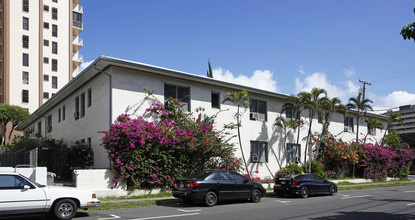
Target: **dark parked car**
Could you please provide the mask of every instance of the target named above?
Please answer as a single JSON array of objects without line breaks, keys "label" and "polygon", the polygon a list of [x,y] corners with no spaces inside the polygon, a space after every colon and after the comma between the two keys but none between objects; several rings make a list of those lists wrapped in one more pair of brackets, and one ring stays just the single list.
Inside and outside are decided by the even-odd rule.
[{"label": "dark parked car", "polygon": [[276,178],[274,188],[274,193],[279,196],[283,196],[287,194],[292,194],[301,196],[302,198],[306,198],[310,195],[319,194],[326,194],[335,195],[337,192],[337,187],[335,183],[326,180],[314,174],[301,174],[294,177]]},{"label": "dark parked car", "polygon": [[242,199],[248,199],[254,202],[259,202],[266,193],[266,191],[261,184],[252,181],[234,171],[222,170],[215,171],[204,171],[198,172],[176,181],[173,191],[173,195],[174,197],[183,199],[186,203],[199,202],[203,202],[208,206],[214,206],[218,201]]}]

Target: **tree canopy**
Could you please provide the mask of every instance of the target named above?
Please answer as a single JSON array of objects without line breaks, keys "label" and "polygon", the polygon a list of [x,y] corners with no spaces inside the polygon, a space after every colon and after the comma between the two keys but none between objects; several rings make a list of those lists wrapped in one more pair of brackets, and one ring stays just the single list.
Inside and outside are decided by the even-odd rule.
[{"label": "tree canopy", "polygon": [[[401,33],[399,33],[403,36],[404,40],[411,39],[413,39],[415,43],[415,22],[413,22],[413,23],[405,25],[401,30]],[[415,8],[413,9],[414,13],[415,13]]]},{"label": "tree canopy", "polygon": [[[21,107],[7,104],[1,104],[0,107],[0,122],[5,128],[8,123],[11,123],[12,126],[8,136],[9,140],[8,142],[10,143],[11,136],[16,126],[28,117],[29,117],[30,113],[25,109]],[[6,140],[5,138],[7,133],[6,129],[4,129],[2,135],[2,140],[1,144],[4,145]]]}]

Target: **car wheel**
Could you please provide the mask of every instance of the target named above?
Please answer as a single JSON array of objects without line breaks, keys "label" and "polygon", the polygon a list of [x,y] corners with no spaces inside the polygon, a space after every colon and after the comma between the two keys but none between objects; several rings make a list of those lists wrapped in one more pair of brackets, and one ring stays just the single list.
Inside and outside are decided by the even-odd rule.
[{"label": "car wheel", "polygon": [[330,195],[335,195],[337,192],[337,187],[333,185],[331,185],[329,190],[331,191],[329,191]]},{"label": "car wheel", "polygon": [[251,195],[251,201],[255,203],[256,203],[260,202],[261,198],[261,193],[258,189],[254,189]]},{"label": "car wheel", "polygon": [[73,200],[69,199],[65,199],[58,201],[55,205],[53,211],[55,217],[62,220],[72,219],[76,214],[77,212],[77,208],[78,208],[76,204]]},{"label": "car wheel", "polygon": [[306,187],[302,187],[301,190],[300,194],[302,198],[307,198],[309,195],[309,189]]},{"label": "car wheel", "polygon": [[205,197],[205,204],[210,207],[212,207],[216,205],[218,198],[217,199],[217,194],[215,192],[211,191],[207,193]]}]

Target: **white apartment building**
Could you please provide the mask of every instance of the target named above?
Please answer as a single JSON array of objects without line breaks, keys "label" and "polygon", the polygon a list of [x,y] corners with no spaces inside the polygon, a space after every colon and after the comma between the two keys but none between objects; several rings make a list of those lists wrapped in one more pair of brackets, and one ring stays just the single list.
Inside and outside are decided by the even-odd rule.
[{"label": "white apartment building", "polygon": [[[218,113],[216,124],[218,130],[222,129],[223,125],[235,121],[234,117],[237,107],[231,103],[222,103],[225,95],[230,92],[244,90],[248,92],[252,106],[243,113],[241,132],[243,150],[250,170],[258,170],[261,177],[271,177],[279,168],[277,161],[286,158],[285,162],[293,162],[294,158],[304,158],[305,141],[300,141],[300,147],[296,145],[296,135],[291,131],[288,136],[287,145],[287,153],[283,152],[283,138],[281,129],[274,126],[274,121],[280,114],[287,95],[239,85],[201,76],[130,61],[102,56],[97,59],[38,109],[26,120],[17,127],[18,130],[25,131],[30,135],[38,134],[57,139],[63,139],[68,145],[77,141],[86,142],[91,146],[94,152],[94,168],[108,168],[110,163],[106,150],[100,145],[103,134],[98,132],[108,130],[117,117],[123,113],[127,113],[135,117],[142,116],[150,104],[145,98],[146,94],[145,89],[152,90],[157,99],[163,101],[167,97],[181,98],[188,95],[186,100],[188,111],[195,112],[197,108],[203,107],[206,114],[211,115]],[[343,114],[332,114],[329,131],[346,141],[354,140],[357,127],[356,112],[352,110],[345,121]],[[381,140],[383,132],[378,130],[370,133],[368,142],[375,142]],[[375,117],[386,126],[387,120],[385,116],[367,113],[368,116]],[[313,124],[312,131],[321,131],[322,125],[315,117]],[[364,135],[368,132],[367,125],[361,122],[358,131]],[[300,136],[301,140],[307,135],[308,129],[305,125],[301,130]],[[241,152],[237,144],[237,138],[235,138],[236,156],[241,157]],[[309,112],[304,110],[303,116],[305,120]]]},{"label": "white apartment building", "polygon": [[83,8],[79,4],[80,0],[0,0],[0,103],[7,103],[11,105],[17,105],[27,109],[32,113],[41,105],[53,96],[77,74],[77,67],[83,62],[79,52],[83,42],[79,35],[82,30],[82,20]]}]

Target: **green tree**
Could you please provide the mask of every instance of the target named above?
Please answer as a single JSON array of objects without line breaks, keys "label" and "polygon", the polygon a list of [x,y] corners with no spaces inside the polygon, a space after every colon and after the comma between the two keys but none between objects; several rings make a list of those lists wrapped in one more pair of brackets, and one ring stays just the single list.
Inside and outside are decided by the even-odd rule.
[{"label": "green tree", "polygon": [[367,137],[369,134],[370,133],[374,131],[372,130],[380,129],[382,130],[384,128],[382,122],[381,124],[377,118],[368,117],[370,118],[365,119],[366,125],[367,123],[368,131],[365,136],[363,145],[365,145],[367,138]]},{"label": "green tree", "polygon": [[385,142],[385,139],[387,131],[390,135],[393,128],[393,123],[395,123],[396,122],[401,124],[404,121],[401,119],[399,119],[403,116],[399,113],[395,112],[388,112],[387,115],[387,120],[388,118],[387,124],[387,128],[385,130],[384,137],[383,135],[382,142],[382,146]]},{"label": "green tree", "polygon": [[[347,111],[347,110],[346,106],[344,106],[339,98],[335,97],[331,99],[327,97],[323,97],[321,102],[322,104],[323,111],[321,112],[320,113],[323,119],[323,122],[322,131],[319,138],[319,142],[317,144],[316,148],[316,152],[320,152],[319,151],[321,144],[322,138],[328,133],[328,129],[330,125],[330,117],[332,113],[341,113],[344,117]],[[315,159],[317,162],[319,154],[317,154]]]},{"label": "green tree", "polygon": [[208,64],[207,77],[209,78],[213,78],[213,74],[211,66],[209,59],[208,60]]},{"label": "green tree", "polygon": [[241,108],[243,108],[245,112],[246,110],[249,106],[249,101],[248,92],[244,90],[242,91],[236,92],[231,92],[225,95],[224,99],[222,103],[229,102],[231,102],[237,106],[237,111],[235,114],[236,121],[236,125],[232,123],[231,127],[237,127],[238,137],[240,149],[248,176],[250,179],[250,176],[243,150],[242,145],[240,132],[241,122],[241,117],[242,113],[241,112]]},{"label": "green tree", "polygon": [[294,125],[293,129],[297,131],[297,136],[296,143],[298,147],[300,136],[300,132],[303,122],[301,118],[301,114],[304,108],[306,101],[309,97],[306,92],[299,92],[297,96],[291,95],[287,97],[287,100],[282,107],[281,113],[282,112],[286,111],[284,112],[292,111],[293,117],[295,121],[295,125]]},{"label": "green tree", "polygon": [[[415,42],[415,22],[413,22],[413,23],[405,25],[401,30],[400,34],[401,34],[405,41],[406,40],[413,39]],[[415,13],[415,8],[413,9],[414,13]]]},{"label": "green tree", "polygon": [[[358,96],[355,98],[356,97],[352,97],[349,99],[349,103],[345,106],[349,109],[356,109],[358,114],[357,115],[357,128],[356,137],[355,150],[357,150],[358,143],[359,139],[358,140],[359,134],[359,124],[362,113],[366,112],[368,110],[373,110],[371,105],[368,103],[373,103],[373,101],[369,99],[363,99],[362,96],[362,92],[359,92]],[[355,163],[353,163],[353,173],[352,175],[354,178],[355,174]]]},{"label": "green tree", "polygon": [[[305,95],[305,104],[304,108],[309,110],[309,127],[307,137],[307,143],[305,147],[304,158],[304,164],[306,164],[306,159],[308,147],[308,143],[312,142],[312,133],[311,128],[312,130],[312,124],[313,120],[316,115],[317,114],[322,111],[323,107],[322,104],[323,98],[327,96],[327,92],[325,89],[313,88],[311,92]],[[307,166],[305,170],[307,173]],[[325,96],[323,97],[322,96],[323,94]]]},{"label": "green tree", "polygon": [[282,129],[283,137],[282,147],[283,151],[283,156],[279,159],[276,157],[280,170],[283,162],[286,157],[286,143],[287,135],[288,131],[294,127],[296,122],[293,120],[287,119],[281,115],[275,119],[274,126],[280,127]]},{"label": "green tree", "polygon": [[0,122],[5,129],[3,130],[2,137],[2,145],[6,144],[5,143],[6,137],[7,130],[6,132],[6,127],[8,123],[11,123],[11,129],[9,132],[8,139],[8,143],[12,142],[11,141],[11,136],[16,126],[24,120],[30,115],[28,111],[25,109],[21,107],[7,104],[1,104],[0,107]]}]

